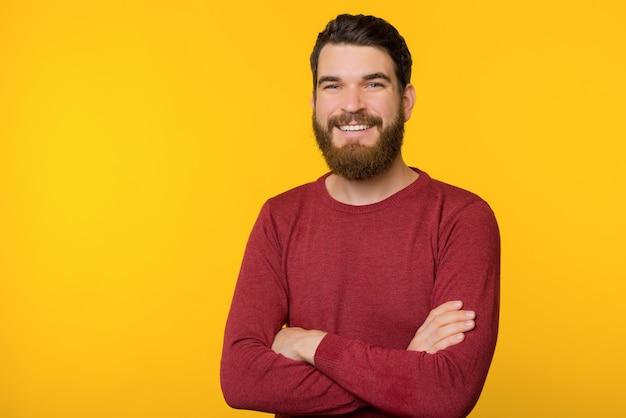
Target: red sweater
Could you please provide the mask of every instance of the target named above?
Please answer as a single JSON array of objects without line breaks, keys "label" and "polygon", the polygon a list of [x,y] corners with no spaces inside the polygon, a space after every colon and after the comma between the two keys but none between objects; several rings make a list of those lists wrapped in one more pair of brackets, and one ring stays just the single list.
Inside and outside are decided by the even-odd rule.
[{"label": "red sweater", "polygon": [[[263,207],[248,242],[226,327],[221,370],[221,384],[226,401],[233,407],[260,410],[286,416],[343,414],[347,417],[460,417],[469,414],[481,392],[496,344],[499,303],[500,245],[497,225],[490,207],[476,195],[432,179],[423,171],[410,186],[381,202],[363,206],[346,205],[333,200],[324,188],[326,176],[270,199]],[[463,300],[464,308],[476,311],[476,326],[460,344],[434,354],[405,350],[431,309],[449,300]],[[315,353],[315,366],[291,360],[270,350],[274,336],[285,325],[328,331]]]}]

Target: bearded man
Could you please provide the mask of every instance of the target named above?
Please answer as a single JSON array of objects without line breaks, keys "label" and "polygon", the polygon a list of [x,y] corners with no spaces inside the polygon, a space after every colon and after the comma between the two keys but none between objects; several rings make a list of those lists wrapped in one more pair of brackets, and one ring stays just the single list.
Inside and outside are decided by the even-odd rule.
[{"label": "bearded man", "polygon": [[489,206],[475,194],[429,178],[428,174],[405,163],[401,151],[405,123],[410,117],[417,97],[410,81],[412,60],[404,39],[390,23],[372,16],[339,15],[319,35],[311,56],[313,127],[319,147],[331,171],[318,179],[268,200],[263,207],[248,242],[226,326],[221,371],[222,391],[230,406],[276,413],[276,417],[315,416],[375,417],[462,417],[470,413],[482,390],[495,348],[498,328],[500,264],[500,244],[497,223]]}]

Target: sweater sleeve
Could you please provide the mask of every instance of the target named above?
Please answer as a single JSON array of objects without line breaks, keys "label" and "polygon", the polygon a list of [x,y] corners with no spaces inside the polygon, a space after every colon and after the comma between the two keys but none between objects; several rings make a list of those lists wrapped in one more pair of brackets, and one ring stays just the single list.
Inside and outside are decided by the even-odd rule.
[{"label": "sweater sleeve", "polygon": [[353,411],[366,404],[312,366],[291,360],[272,351],[271,347],[274,337],[286,321],[288,310],[288,291],[282,268],[281,247],[268,203],[263,208],[249,238],[225,330],[221,367],[221,384],[225,399],[231,407],[290,415],[311,414],[339,414]]},{"label": "sweater sleeve", "polygon": [[433,354],[402,350],[386,349],[333,334],[328,334],[319,345],[315,357],[316,368],[343,387],[376,408],[396,416],[409,417],[463,417],[469,413],[477,401],[485,381],[490,363],[495,349],[498,327],[499,303],[500,245],[498,228],[492,210],[481,201],[470,204],[452,216],[446,224],[442,224],[437,237],[437,260],[435,284],[432,296],[432,307],[451,300],[463,300],[465,309],[476,310],[476,328],[467,334],[464,342]]}]

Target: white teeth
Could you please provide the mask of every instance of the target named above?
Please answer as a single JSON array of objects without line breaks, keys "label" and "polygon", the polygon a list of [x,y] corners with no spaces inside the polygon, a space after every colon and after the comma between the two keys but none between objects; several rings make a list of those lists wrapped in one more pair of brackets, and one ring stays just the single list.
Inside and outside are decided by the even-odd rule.
[{"label": "white teeth", "polygon": [[371,126],[367,125],[346,125],[342,126],[339,126],[339,129],[343,131],[359,131],[368,129]]}]

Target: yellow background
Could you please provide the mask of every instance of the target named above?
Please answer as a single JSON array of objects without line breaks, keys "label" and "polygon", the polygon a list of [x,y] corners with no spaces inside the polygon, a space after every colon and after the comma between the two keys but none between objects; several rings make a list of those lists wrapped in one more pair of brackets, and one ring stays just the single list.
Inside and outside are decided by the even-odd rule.
[{"label": "yellow background", "polygon": [[309,98],[312,86],[307,59],[318,31],[339,12],[377,14],[391,21],[404,35],[412,51],[418,103],[407,127],[405,159],[434,177],[474,191],[490,202],[499,219],[503,242],[501,335],[486,387],[472,417],[625,417],[624,290],[626,99],[626,7],[623,1],[356,1],[268,2],[136,1],[0,1],[0,416],[5,418],[140,417],[250,417],[266,415],[229,409],[222,399],[218,374],[224,323],[247,236],[264,199],[317,177],[326,169],[311,135]]}]

